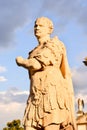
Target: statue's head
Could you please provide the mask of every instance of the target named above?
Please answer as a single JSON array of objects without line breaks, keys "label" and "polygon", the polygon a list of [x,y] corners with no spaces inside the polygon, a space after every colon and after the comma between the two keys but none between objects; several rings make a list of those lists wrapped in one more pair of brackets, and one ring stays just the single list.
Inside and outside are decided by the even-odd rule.
[{"label": "statue's head", "polygon": [[52,33],[53,29],[53,24],[51,20],[46,17],[39,17],[41,18],[37,18],[35,22],[34,31],[35,35],[38,37],[39,37],[49,34],[50,35]]}]

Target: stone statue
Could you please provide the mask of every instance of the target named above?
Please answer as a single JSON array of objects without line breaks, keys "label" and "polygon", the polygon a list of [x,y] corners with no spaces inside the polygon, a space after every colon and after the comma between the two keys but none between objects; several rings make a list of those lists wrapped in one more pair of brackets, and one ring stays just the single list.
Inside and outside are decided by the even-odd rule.
[{"label": "stone statue", "polygon": [[45,17],[40,17],[42,18],[37,18],[35,22],[34,31],[35,35],[37,38],[39,45],[35,48],[29,53],[29,57],[26,59],[19,57],[16,58],[16,62],[18,65],[23,67],[27,69],[29,73],[30,81],[30,93],[25,111],[24,118],[24,129],[27,130],[53,130],[51,129],[58,130],[76,130],[74,112],[74,95],[72,83],[71,76],[67,60],[66,51],[65,47],[61,41],[56,37],[52,38],[50,38],[50,34],[52,33],[53,29],[53,25],[52,21]]},{"label": "stone statue", "polygon": [[80,99],[79,97],[78,102],[78,110],[79,112],[83,112],[84,104],[84,103],[83,99]]}]

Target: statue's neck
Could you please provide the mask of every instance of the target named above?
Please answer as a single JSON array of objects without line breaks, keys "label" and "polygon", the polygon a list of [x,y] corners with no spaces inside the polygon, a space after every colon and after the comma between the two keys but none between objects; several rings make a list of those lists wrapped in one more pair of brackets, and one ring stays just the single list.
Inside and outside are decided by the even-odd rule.
[{"label": "statue's neck", "polygon": [[50,40],[50,36],[46,35],[48,36],[37,38],[37,39],[40,45]]}]

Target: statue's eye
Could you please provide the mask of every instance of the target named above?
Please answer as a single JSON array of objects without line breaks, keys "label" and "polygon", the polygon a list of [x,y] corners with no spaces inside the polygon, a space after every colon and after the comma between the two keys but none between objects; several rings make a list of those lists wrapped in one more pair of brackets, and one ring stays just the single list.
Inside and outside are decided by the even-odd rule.
[{"label": "statue's eye", "polygon": [[35,26],[35,28],[40,27],[45,27],[43,25],[39,25],[35,24],[34,28]]},{"label": "statue's eye", "polygon": [[33,26],[35,27],[39,26],[37,25]]}]

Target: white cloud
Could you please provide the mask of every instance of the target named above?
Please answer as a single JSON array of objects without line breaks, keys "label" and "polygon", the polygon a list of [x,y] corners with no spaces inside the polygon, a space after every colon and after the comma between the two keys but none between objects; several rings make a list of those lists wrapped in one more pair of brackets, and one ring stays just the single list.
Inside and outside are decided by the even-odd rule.
[{"label": "white cloud", "polygon": [[0,103],[0,125],[1,123],[0,128],[1,130],[5,127],[6,127],[7,122],[11,121],[15,119],[20,119],[22,121],[23,116],[25,108],[25,103],[22,103],[13,102],[6,104]]},{"label": "white cloud", "polygon": [[10,89],[4,92],[0,92],[0,98],[1,96],[0,101],[2,103],[7,104],[12,102],[23,103],[27,100],[27,95],[28,97],[29,93],[28,91],[19,91],[18,89],[14,88],[10,88]]},{"label": "white cloud", "polygon": [[6,67],[2,66],[0,66],[0,73],[5,72],[7,70]]},{"label": "white cloud", "polygon": [[4,82],[8,80],[3,76],[0,76],[0,82]]},{"label": "white cloud", "polygon": [[[7,71],[6,67],[2,66],[0,66],[0,73],[2,73]],[[4,82],[8,80],[3,76],[0,76],[0,82]]]},{"label": "white cloud", "polygon": [[19,91],[18,89],[14,88],[10,88],[10,89],[6,91],[0,92],[0,122],[1,124],[0,129],[1,129],[6,126],[6,123],[15,119],[19,119],[22,120],[24,112],[26,105],[27,99],[29,94],[28,91]]}]

